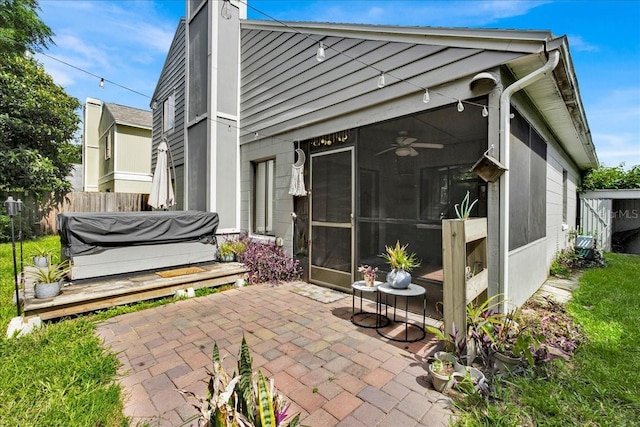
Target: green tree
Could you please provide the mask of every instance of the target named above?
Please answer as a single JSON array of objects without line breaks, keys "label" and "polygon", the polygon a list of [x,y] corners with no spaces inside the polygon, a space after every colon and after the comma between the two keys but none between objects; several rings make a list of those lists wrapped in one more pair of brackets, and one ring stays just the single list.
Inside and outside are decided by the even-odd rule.
[{"label": "green tree", "polygon": [[0,176],[0,191],[23,191],[37,195],[47,191],[60,195],[68,191],[70,186],[66,179],[77,156],[77,149],[71,142],[80,120],[75,111],[81,106],[77,99],[68,95],[62,87],[58,86],[39,63],[23,56],[25,48],[37,50],[46,46],[52,34],[50,29],[36,16],[37,0],[0,0],[0,92],[0,162],[3,172]]},{"label": "green tree", "polygon": [[587,172],[583,179],[581,190],[586,191],[602,189],[636,189],[640,188],[640,165],[636,165],[627,171],[624,170],[624,164],[612,167],[608,167],[601,165],[598,169],[593,169]]},{"label": "green tree", "polygon": [[39,8],[37,0],[0,0],[0,53],[4,55],[8,54],[19,55],[24,54],[26,50],[37,51],[47,47],[52,41],[53,31],[39,19],[37,12]]}]

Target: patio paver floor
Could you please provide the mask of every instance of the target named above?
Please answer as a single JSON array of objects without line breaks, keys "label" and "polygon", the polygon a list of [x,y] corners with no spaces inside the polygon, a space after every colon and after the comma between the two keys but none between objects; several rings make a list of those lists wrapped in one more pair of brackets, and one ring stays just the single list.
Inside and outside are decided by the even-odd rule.
[{"label": "patio paver floor", "polygon": [[424,340],[413,343],[396,343],[380,337],[375,330],[361,328],[350,323],[351,297],[328,303],[322,303],[293,292],[296,282],[274,286],[261,285],[238,288],[207,296],[179,301],[164,306],[118,316],[101,323],[96,331],[122,362],[120,381],[125,393],[124,411],[131,419],[131,425],[170,426],[181,425],[197,412],[191,405],[196,402],[181,395],[176,389],[187,389],[204,396],[214,341],[218,344],[225,368],[231,375],[237,366],[236,357],[244,334],[253,358],[253,368],[276,380],[275,386],[292,402],[290,414],[301,413],[302,424],[310,427],[333,426],[448,426],[452,415],[448,399],[430,387],[423,359],[431,353],[436,342],[429,334]]}]

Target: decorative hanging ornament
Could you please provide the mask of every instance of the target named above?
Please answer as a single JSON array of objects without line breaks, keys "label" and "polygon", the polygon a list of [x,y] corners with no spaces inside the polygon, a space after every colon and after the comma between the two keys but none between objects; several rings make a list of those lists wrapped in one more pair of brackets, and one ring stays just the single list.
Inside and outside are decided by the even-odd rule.
[{"label": "decorative hanging ornament", "polygon": [[304,181],[304,166],[306,159],[306,155],[302,149],[299,148],[295,150],[297,157],[296,162],[292,166],[292,174],[289,192],[290,195],[299,196],[306,196],[307,194]]}]

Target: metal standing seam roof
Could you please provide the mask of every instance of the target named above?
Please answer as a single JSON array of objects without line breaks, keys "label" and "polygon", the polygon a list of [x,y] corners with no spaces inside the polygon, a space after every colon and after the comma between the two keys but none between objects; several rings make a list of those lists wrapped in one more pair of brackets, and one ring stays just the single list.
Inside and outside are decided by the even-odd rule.
[{"label": "metal standing seam roof", "polygon": [[113,117],[116,124],[125,125],[147,129],[152,129],[152,121],[153,119],[151,111],[125,106],[113,103],[104,103],[104,107],[108,110]]}]

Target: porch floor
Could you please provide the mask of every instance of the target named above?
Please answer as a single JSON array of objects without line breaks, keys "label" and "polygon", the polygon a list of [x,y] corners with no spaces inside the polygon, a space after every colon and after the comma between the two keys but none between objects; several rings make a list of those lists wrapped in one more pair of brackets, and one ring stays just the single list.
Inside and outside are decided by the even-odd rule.
[{"label": "porch floor", "polygon": [[[197,264],[198,269],[187,267],[181,269],[177,267],[163,270],[78,281],[63,287],[61,293],[54,298],[42,299],[36,299],[32,283],[25,283],[24,292],[24,316],[31,316],[37,315],[46,320],[93,311],[119,305],[174,295],[179,290],[184,290],[188,288],[198,289],[236,283],[237,279],[244,279],[248,270],[240,263],[217,263]],[[175,276],[171,273],[180,274]]]}]

